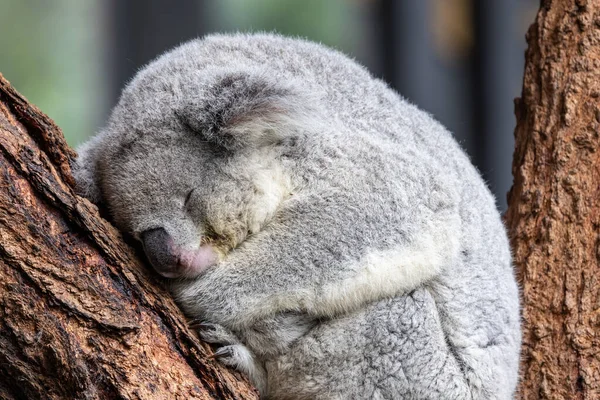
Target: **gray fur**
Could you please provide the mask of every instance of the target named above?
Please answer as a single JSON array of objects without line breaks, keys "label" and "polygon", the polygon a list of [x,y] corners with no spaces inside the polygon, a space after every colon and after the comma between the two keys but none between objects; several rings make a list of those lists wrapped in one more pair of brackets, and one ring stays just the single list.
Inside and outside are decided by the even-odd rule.
[{"label": "gray fur", "polygon": [[[174,243],[152,251],[166,254],[152,259],[193,260],[167,270],[181,278],[171,281],[172,294],[192,319],[204,321],[199,329],[203,339],[224,347],[218,352],[224,362],[248,373],[265,397],[281,399],[512,399],[517,381],[520,340],[518,295],[507,238],[493,199],[477,171],[446,129],[342,54],[310,42],[266,34],[248,35],[213,35],[184,44],[150,63],[128,84],[103,131],[82,148],[74,172],[81,194],[107,206],[117,226],[140,240],[145,231],[164,228]],[[214,266],[201,250],[220,254]]]}]

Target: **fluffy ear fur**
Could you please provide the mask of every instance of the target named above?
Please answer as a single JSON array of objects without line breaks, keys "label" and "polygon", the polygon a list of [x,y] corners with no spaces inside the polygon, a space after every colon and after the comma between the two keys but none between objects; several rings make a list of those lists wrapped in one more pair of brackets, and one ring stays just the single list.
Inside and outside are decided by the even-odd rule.
[{"label": "fluffy ear fur", "polygon": [[71,169],[76,183],[76,189],[78,194],[89,199],[96,204],[99,205],[101,201],[101,194],[97,180],[98,176],[97,171],[98,150],[100,147],[101,135],[97,135],[79,147],[77,149],[78,157]]},{"label": "fluffy ear fur", "polygon": [[216,76],[210,84],[206,94],[178,111],[177,115],[183,123],[212,143],[228,150],[237,150],[250,147],[254,148],[280,142],[307,129],[317,118],[315,110],[311,110],[309,95],[291,82],[279,82],[263,73],[252,71],[229,71]]}]

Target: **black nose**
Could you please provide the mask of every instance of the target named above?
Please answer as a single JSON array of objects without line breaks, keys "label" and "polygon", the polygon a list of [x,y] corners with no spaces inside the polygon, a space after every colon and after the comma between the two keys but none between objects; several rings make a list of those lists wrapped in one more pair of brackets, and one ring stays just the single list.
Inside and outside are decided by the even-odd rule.
[{"label": "black nose", "polygon": [[177,264],[177,257],[174,252],[172,239],[165,229],[161,228],[155,228],[142,232],[140,235],[147,258],[155,269],[160,273],[166,272],[172,270]]}]

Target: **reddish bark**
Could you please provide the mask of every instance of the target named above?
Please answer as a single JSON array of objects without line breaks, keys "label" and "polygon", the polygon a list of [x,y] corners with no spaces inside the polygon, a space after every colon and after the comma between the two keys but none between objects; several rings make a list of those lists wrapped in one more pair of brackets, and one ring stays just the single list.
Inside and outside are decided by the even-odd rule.
[{"label": "reddish bark", "polygon": [[524,335],[521,370],[520,398],[525,399],[600,399],[600,151],[600,0],[556,0],[542,2],[535,22],[529,30],[522,98],[516,101],[517,126],[515,131],[516,147],[513,164],[514,185],[509,195],[509,209],[506,216],[523,295],[523,325]]}]

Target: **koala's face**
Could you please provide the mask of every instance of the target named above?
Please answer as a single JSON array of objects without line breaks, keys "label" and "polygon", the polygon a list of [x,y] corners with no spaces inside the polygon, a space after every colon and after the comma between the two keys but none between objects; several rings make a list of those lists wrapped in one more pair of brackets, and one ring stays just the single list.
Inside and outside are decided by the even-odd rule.
[{"label": "koala's face", "polygon": [[185,92],[172,95],[167,82],[155,83],[158,78],[147,79],[139,90],[134,81],[117,106],[105,131],[79,149],[80,155],[74,170],[79,192],[106,206],[118,227],[141,241],[149,260],[157,271],[167,277],[195,277],[268,223],[293,188],[290,171],[282,160],[298,143],[294,112],[302,109],[289,87],[281,88],[263,76],[235,72],[218,75],[194,92],[194,101],[189,101]]},{"label": "koala's face", "polygon": [[247,151],[226,152],[190,132],[164,134],[157,135],[147,134],[136,142],[120,148],[110,156],[100,162],[102,173],[100,184],[102,195],[116,224],[142,242],[148,258],[157,271],[166,277],[195,276],[243,242],[247,236],[260,230],[272,217],[280,204],[291,191],[291,183],[280,162],[272,156],[274,149],[269,147]]}]

